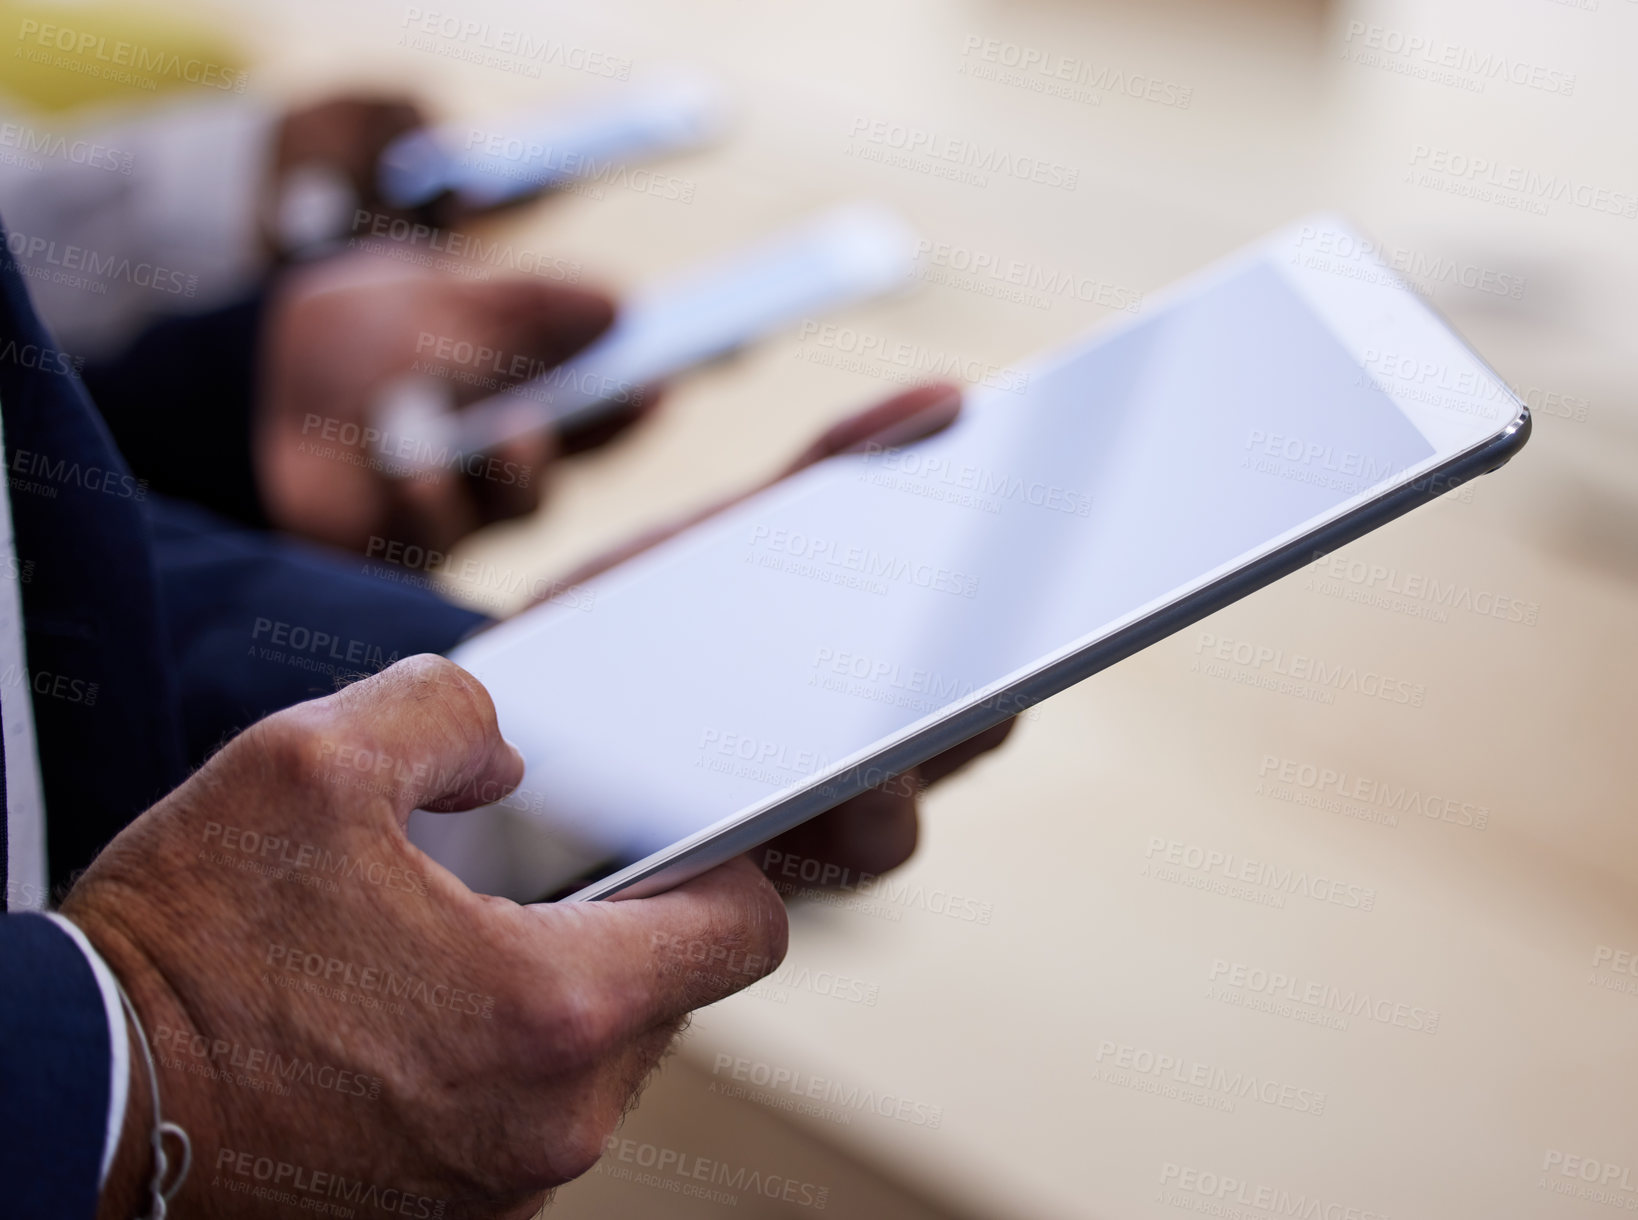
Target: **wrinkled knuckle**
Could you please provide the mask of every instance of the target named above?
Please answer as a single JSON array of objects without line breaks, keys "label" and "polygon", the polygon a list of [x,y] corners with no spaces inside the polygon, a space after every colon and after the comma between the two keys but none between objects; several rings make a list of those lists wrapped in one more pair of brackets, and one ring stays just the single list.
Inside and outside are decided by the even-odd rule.
[{"label": "wrinkled knuckle", "polygon": [[569,987],[553,996],[549,1002],[536,1010],[532,1023],[538,1043],[566,1070],[575,1070],[594,1066],[615,1048],[618,1034],[616,1015],[610,1006],[598,997],[581,988]]},{"label": "wrinkled knuckle", "polygon": [[531,1191],[549,1191],[589,1171],[600,1158],[613,1125],[606,1130],[587,1113],[587,1099],[569,1096],[547,1131],[532,1131],[532,1136],[496,1150],[494,1170],[496,1179],[508,1190]]},{"label": "wrinkled knuckle", "polygon": [[453,662],[444,657],[429,653],[421,653],[406,657],[397,662],[395,667],[416,693],[437,694],[447,687],[461,689],[464,680],[470,681],[470,675]]},{"label": "wrinkled knuckle", "polygon": [[324,717],[307,706],[298,706],[279,713],[261,722],[248,731],[247,736],[258,751],[263,765],[278,782],[289,785],[318,787],[322,785],[322,774],[325,757],[336,748],[336,743]]},{"label": "wrinkled knuckle", "polygon": [[552,1155],[552,1176],[563,1181],[572,1180],[590,1171],[603,1156],[617,1122],[617,1116],[604,1117],[588,1114],[578,1118],[566,1127]]},{"label": "wrinkled knuckle", "polygon": [[492,732],[497,726],[496,714],[492,698],[479,680],[466,670],[446,658],[430,654],[420,654],[400,663],[411,665],[409,676],[417,697],[438,700],[461,723]]}]

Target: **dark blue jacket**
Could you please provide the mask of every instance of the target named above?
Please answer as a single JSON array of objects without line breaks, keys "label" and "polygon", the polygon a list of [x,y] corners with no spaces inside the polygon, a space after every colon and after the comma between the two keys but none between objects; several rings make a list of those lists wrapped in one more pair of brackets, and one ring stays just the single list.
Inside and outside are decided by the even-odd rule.
[{"label": "dark blue jacket", "polygon": [[[26,635],[27,679],[0,684],[0,700],[31,693],[44,791],[50,874],[58,895],[124,825],[175,786],[225,738],[271,711],[332,690],[348,679],[415,652],[443,652],[484,620],[418,588],[392,583],[366,563],[251,529],[193,505],[164,498],[127,468],[85,390],[73,358],[57,350],[32,310],[18,266],[0,250],[0,405]],[[110,1035],[94,977],[78,949],[62,930],[37,915],[0,915],[0,1187],[7,1218],[93,1216],[108,1104]],[[248,423],[223,413],[248,411],[248,364],[232,367],[167,363],[169,378],[117,381],[122,417],[144,444],[166,450],[197,486],[172,486],[180,494],[217,487],[219,507],[243,500],[244,456],[222,437],[249,437]],[[7,885],[7,908],[20,897]],[[7,857],[0,837],[0,878]]]}]

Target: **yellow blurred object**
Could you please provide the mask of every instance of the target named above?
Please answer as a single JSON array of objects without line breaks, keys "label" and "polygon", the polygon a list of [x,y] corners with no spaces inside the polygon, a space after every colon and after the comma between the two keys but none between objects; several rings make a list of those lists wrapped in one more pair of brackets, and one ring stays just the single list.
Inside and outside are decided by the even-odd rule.
[{"label": "yellow blurred object", "polygon": [[0,26],[9,42],[3,92],[33,109],[63,111],[102,102],[134,100],[144,94],[160,96],[194,88],[242,95],[248,82],[242,55],[219,30],[204,22],[181,19],[153,10],[103,4],[73,5],[0,2]]}]

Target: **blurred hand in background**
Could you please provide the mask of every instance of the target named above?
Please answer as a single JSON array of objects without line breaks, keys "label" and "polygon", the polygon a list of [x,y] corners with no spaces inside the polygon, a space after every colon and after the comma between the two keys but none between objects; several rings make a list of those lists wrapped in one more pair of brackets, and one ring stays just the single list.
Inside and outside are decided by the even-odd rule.
[{"label": "blurred hand in background", "polygon": [[600,292],[535,278],[469,281],[362,252],[292,271],[276,290],[264,324],[253,449],[262,502],[274,527],[356,552],[365,550],[371,537],[384,537],[441,551],[484,524],[528,513],[538,507],[554,457],[608,441],[652,405],[655,396],[644,394],[587,433],[564,439],[543,431],[516,439],[472,460],[415,471],[411,477],[372,453],[383,395],[405,376],[425,378],[464,405],[537,376],[578,353],[607,329],[616,313],[612,299]]}]

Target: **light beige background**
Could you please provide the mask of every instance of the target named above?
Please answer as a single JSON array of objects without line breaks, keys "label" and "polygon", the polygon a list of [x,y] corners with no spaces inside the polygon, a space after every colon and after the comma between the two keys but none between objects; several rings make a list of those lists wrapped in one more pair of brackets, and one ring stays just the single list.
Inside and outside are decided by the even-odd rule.
[{"label": "light beige background", "polygon": [[[577,260],[598,280],[635,285],[842,198],[884,199],[935,241],[1144,294],[1309,209],[1337,208],[1415,263],[1429,297],[1540,412],[1534,439],[1512,467],[1347,549],[1346,557],[1538,606],[1533,626],[1449,608],[1444,621],[1337,597],[1308,573],[1292,577],[1044,705],[1004,750],[927,800],[924,843],[898,895],[795,910],[788,977],[706,1012],[623,1135],[641,1144],[828,1189],[826,1211],[846,1216],[1165,1217],[1216,1205],[1181,1185],[1185,1167],[1244,1181],[1240,1215],[1600,1217],[1638,1202],[1617,1184],[1607,1201],[1558,1193],[1577,1179],[1543,1174],[1551,1151],[1638,1170],[1638,977],[1593,969],[1597,947],[1638,951],[1638,804],[1631,793],[1638,680],[1637,222],[1559,200],[1542,215],[1430,186],[1413,174],[1421,147],[1634,196],[1638,5],[1628,0],[1448,0],[1338,4],[1180,0],[1096,4],[905,0],[613,0],[595,5],[486,0],[458,13],[631,60],[633,78],[682,62],[720,75],[738,103],[734,131],[720,147],[661,166],[695,187],[688,205],[613,186],[536,205],[493,231]],[[790,333],[676,386],[661,416],[605,455],[566,468],[541,516],[472,541],[470,555],[546,576],[622,537],[765,473],[826,421],[893,388],[889,380],[827,366],[823,349]],[[530,76],[400,44],[413,5],[293,2],[232,11],[267,90],[295,95],[358,80],[418,89],[445,113],[480,117],[529,98],[569,98],[607,84],[556,65]],[[1113,311],[1059,296],[1044,308],[985,296],[969,278],[859,308],[836,320],[868,333],[1007,365],[1080,333]],[[849,135],[859,120],[900,122],[1079,169],[1073,192],[1013,180],[963,185],[854,156]],[[1289,896],[1281,909],[1145,875],[1152,837],[1324,874],[1373,891],[1369,912]],[[1204,635],[1295,651],[1426,688],[1419,709],[1340,691],[1325,705],[1195,670]],[[1439,1013],[1431,1036],[1356,1016],[1341,1030],[1258,1011],[1208,991],[1215,961],[1235,962]],[[1395,826],[1281,800],[1257,786],[1271,756],[1485,808],[1483,830],[1404,812]],[[1188,88],[1187,108],[1099,89],[1094,103],[974,77],[970,39],[993,39]],[[839,1105],[817,1118],[722,1094],[721,1054],[938,1108],[938,1129]],[[1111,1082],[1106,1042],[1325,1096],[1320,1115],[1215,1092],[1209,1107]],[[704,1216],[730,1207],[622,1178],[615,1162],[563,1192],[553,1216]],[[1415,75],[1416,56],[1371,56],[1367,43],[1414,37],[1464,58],[1455,82]],[[936,890],[989,904],[987,926],[933,914],[917,901]],[[1496,56],[1557,82],[1574,75],[1569,95],[1484,74]],[[732,1214],[795,1216],[815,1210],[742,1190]],[[1523,286],[1516,298],[1442,279],[1438,263]],[[820,994],[834,974],[874,989],[874,1005]]]}]

